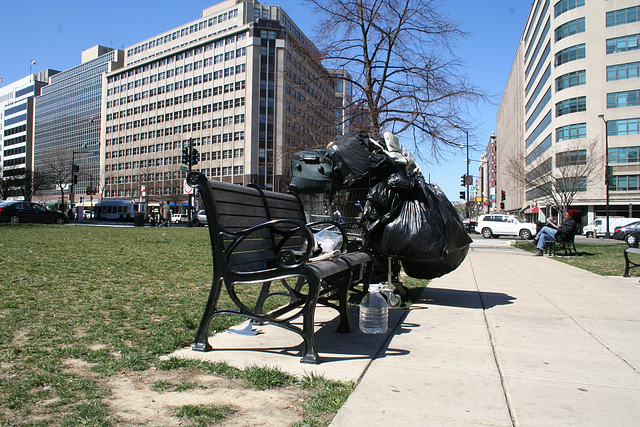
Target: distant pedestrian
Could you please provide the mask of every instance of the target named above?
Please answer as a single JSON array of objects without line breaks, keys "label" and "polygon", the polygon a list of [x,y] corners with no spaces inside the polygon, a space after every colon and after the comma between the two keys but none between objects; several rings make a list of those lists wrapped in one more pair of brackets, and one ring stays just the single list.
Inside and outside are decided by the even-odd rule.
[{"label": "distant pedestrian", "polygon": [[341,223],[342,221],[342,215],[338,208],[336,209],[333,214],[332,216],[332,220],[336,222]]},{"label": "distant pedestrian", "polygon": [[164,220],[159,226],[162,226],[171,227],[171,208],[170,210],[169,202],[165,202],[161,208],[162,216]]}]

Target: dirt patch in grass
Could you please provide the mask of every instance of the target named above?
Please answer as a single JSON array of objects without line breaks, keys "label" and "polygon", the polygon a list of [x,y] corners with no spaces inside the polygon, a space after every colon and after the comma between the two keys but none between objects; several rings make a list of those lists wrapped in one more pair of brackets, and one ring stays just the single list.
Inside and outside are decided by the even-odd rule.
[{"label": "dirt patch in grass", "polygon": [[[257,390],[249,388],[245,380],[233,379],[207,373],[198,369],[186,371],[180,370],[165,371],[152,368],[145,371],[125,372],[99,380],[102,385],[111,391],[111,395],[102,401],[109,407],[110,421],[113,425],[143,425],[148,426],[191,425],[192,421],[182,419],[177,416],[177,410],[186,405],[222,406],[227,405],[233,409],[227,419],[217,424],[224,426],[288,426],[303,419],[301,406],[309,392],[297,386],[280,387],[272,390]],[[91,371],[92,364],[76,359],[68,359],[63,362],[72,372],[85,378],[94,376]]]},{"label": "dirt patch in grass", "polygon": [[[108,379],[106,384],[113,393],[106,401],[111,413],[117,417],[117,425],[144,425],[155,426],[178,425],[182,420],[184,425],[190,425],[188,421],[176,418],[176,410],[185,405],[229,405],[235,411],[218,425],[231,426],[287,426],[301,419],[300,403],[304,400],[306,392],[294,386],[262,391],[248,389],[240,381],[196,371],[163,371],[152,369],[146,371],[120,375]],[[166,385],[170,389],[160,392],[153,390],[154,385],[159,383]],[[174,391],[184,384],[190,384],[193,389],[184,391]]]}]

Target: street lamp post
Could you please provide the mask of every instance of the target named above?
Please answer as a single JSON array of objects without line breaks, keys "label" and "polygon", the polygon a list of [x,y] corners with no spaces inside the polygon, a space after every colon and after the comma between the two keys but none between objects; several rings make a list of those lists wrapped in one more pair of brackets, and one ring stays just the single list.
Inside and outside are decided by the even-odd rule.
[{"label": "street lamp post", "polygon": [[605,178],[606,200],[606,229],[605,238],[611,238],[610,232],[609,217],[609,175],[608,152],[608,123],[605,117],[604,113],[599,113],[598,117],[602,119],[605,125]]},{"label": "street lamp post", "polygon": [[466,168],[465,183],[466,191],[465,210],[466,218],[468,219],[470,218],[469,207],[469,184],[466,180],[469,175],[470,158],[469,157],[469,136],[468,131],[464,129],[457,125],[452,125],[456,128],[460,130],[465,133],[466,137]]},{"label": "street lamp post", "polygon": [[75,158],[75,154],[99,154],[99,151],[87,151],[87,146],[86,142],[83,146],[83,150],[72,150],[72,165],[71,170],[72,172],[69,199],[70,208],[73,213],[75,195],[75,183],[77,179],[77,175],[79,172],[79,165],[76,165]]}]

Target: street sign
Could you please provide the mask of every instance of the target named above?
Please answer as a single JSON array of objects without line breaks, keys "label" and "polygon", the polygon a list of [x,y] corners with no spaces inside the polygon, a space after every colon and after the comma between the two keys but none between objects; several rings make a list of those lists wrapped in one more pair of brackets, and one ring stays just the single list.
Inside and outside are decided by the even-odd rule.
[{"label": "street sign", "polygon": [[189,195],[195,194],[194,193],[194,188],[189,185],[185,179],[183,186],[183,193]]},{"label": "street sign", "polygon": [[180,170],[186,172],[188,172],[189,168],[186,166],[180,166]]},{"label": "street sign", "polygon": [[473,183],[473,176],[471,175],[465,175],[465,184],[468,185],[472,185]]}]

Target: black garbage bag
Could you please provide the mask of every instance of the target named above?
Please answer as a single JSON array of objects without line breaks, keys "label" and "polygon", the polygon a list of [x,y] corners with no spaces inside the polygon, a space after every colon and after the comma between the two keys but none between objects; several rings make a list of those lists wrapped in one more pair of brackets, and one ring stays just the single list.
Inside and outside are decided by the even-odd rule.
[{"label": "black garbage bag", "polygon": [[[446,242],[438,224],[432,212],[435,208],[433,201],[428,199],[422,189],[418,186],[415,178],[402,173],[395,173],[382,185],[376,185],[367,197],[367,205],[371,206],[371,211],[379,214],[380,209],[389,208],[388,212],[377,218],[364,218],[369,229],[370,245],[373,251],[388,256],[417,261],[426,259],[434,260],[443,258],[446,254]],[[365,212],[369,211],[365,206]]]},{"label": "black garbage bag", "polygon": [[469,250],[469,246],[466,247],[457,251],[447,253],[447,254],[443,259],[434,261],[427,260],[417,261],[411,261],[405,260],[401,261],[404,272],[410,277],[420,279],[431,279],[440,277],[453,271],[464,261]]},{"label": "black garbage bag", "polygon": [[401,261],[407,275],[417,278],[434,278],[450,272],[459,266],[466,256],[471,239],[466,232],[463,225],[451,203],[442,192],[427,185],[423,180],[404,173],[397,173],[390,176],[388,180],[373,187],[367,197],[367,203],[363,215],[363,220],[369,231],[370,245],[372,252],[395,258]]}]

